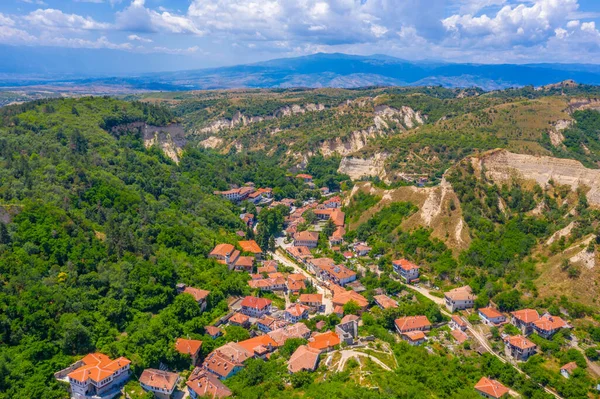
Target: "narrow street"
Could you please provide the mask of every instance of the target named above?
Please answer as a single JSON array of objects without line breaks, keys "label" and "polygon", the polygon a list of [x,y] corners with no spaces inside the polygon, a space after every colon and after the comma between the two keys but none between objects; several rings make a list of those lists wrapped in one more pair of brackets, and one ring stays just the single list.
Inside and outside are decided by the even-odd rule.
[{"label": "narrow street", "polygon": [[332,296],[330,291],[320,285],[317,279],[305,270],[297,265],[296,263],[290,260],[284,255],[283,250],[278,248],[275,252],[269,252],[273,257],[273,259],[284,265],[288,267],[292,267],[296,273],[300,273],[304,275],[311,283],[317,290],[317,292],[323,295],[323,302],[325,306],[325,310],[324,314],[327,315],[333,313],[333,309]]}]

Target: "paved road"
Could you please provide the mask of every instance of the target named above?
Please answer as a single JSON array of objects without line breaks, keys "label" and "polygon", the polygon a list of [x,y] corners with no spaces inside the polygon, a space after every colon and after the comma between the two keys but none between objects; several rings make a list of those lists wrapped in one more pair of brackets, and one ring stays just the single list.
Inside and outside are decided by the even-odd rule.
[{"label": "paved road", "polygon": [[[465,320],[468,326],[468,330],[479,343],[483,347],[490,353],[499,359],[502,363],[509,364],[521,374],[525,375],[527,378],[531,378],[517,366],[513,363],[509,362],[493,350],[487,339],[468,322]],[[423,287],[419,287],[410,285],[406,285],[406,287],[421,294],[431,300],[439,306],[442,313],[450,317],[452,315],[445,308],[445,299],[434,296],[429,293],[429,290]],[[562,397],[552,390],[546,387],[540,385],[546,392],[559,399],[563,399]]]},{"label": "paved road", "polygon": [[324,314],[327,315],[333,313],[333,309],[332,296],[330,290],[326,289],[320,285],[317,279],[305,270],[297,265],[296,263],[290,260],[283,254],[281,249],[277,249],[276,252],[272,252],[270,253],[273,257],[277,261],[286,266],[294,268],[295,272],[303,274],[312,284],[317,290],[317,292],[323,295],[323,302],[325,306],[325,310]]}]

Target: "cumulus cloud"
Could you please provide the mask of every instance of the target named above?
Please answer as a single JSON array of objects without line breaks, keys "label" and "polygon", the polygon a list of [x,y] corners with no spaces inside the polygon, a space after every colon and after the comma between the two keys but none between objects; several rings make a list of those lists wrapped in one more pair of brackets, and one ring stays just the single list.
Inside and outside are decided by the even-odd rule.
[{"label": "cumulus cloud", "polygon": [[187,16],[172,14],[169,12],[158,12],[145,7],[145,0],[133,0],[127,8],[117,13],[116,18],[117,29],[136,32],[158,32],[160,31],[172,33],[189,33],[197,35],[202,35],[203,31],[196,26]]},{"label": "cumulus cloud", "polygon": [[103,30],[111,28],[111,24],[99,22],[90,17],[86,17],[75,14],[68,14],[64,13],[60,10],[54,9],[37,9],[23,18],[32,25],[37,28],[52,29],[92,30]]},{"label": "cumulus cloud", "polygon": [[503,7],[494,15],[490,17],[486,14],[475,16],[471,14],[456,14],[444,19],[442,22],[447,31],[454,35],[455,39],[475,39],[480,45],[508,45],[512,44],[533,45],[544,41],[553,35],[556,29],[561,27],[566,21],[568,14],[577,10],[579,6],[577,0],[537,0],[529,4],[507,5]]}]

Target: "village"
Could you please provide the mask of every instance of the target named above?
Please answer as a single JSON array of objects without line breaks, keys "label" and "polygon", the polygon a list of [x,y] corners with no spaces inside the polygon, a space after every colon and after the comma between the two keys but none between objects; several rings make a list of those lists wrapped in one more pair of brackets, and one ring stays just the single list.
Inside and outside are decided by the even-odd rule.
[{"label": "village", "polygon": [[[490,353],[519,370],[519,365],[537,352],[539,347],[529,338],[533,334],[549,340],[561,330],[570,330],[570,323],[559,316],[526,308],[503,314],[493,302],[475,310],[476,298],[468,285],[439,293],[428,283],[422,282],[421,267],[407,259],[395,259],[383,270],[370,255],[371,249],[364,241],[345,242],[346,224],[342,196],[323,187],[321,200],[305,200],[299,207],[294,199],[273,200],[271,188],[255,189],[252,185],[215,193],[227,200],[238,202],[247,200],[264,207],[285,206],[290,210],[274,250],[263,249],[255,240],[244,237],[236,243],[217,243],[208,256],[216,262],[226,265],[230,273],[247,273],[251,295],[229,298],[227,314],[204,328],[204,340],[181,337],[172,343],[175,350],[189,358],[189,370],[147,369],[135,376],[130,369],[131,359],[113,358],[101,353],[91,353],[69,367],[56,373],[56,378],[69,384],[73,399],[109,399],[118,395],[129,380],[137,380],[141,388],[159,398],[211,397],[220,398],[233,396],[226,381],[242,370],[249,359],[262,359],[268,362],[288,342],[300,342],[286,362],[290,375],[300,372],[320,373],[341,371],[352,362],[390,370],[398,368],[393,352],[364,328],[365,317],[383,317],[394,313],[404,303],[430,306],[438,316],[431,320],[426,314],[406,314],[393,318],[393,333],[397,341],[413,346],[421,346],[432,352],[434,347],[443,347],[451,353],[466,352]],[[484,398],[520,397],[519,393],[487,375],[481,375],[481,379],[472,388]],[[229,325],[248,330],[250,339],[229,341],[203,356],[201,350],[206,341],[223,338]],[[194,287],[181,283],[176,286],[177,294],[192,296],[201,311],[207,310],[210,287]],[[390,280],[390,284],[370,290],[365,289],[367,275]],[[560,372],[566,379],[579,367],[573,361],[560,366]],[[250,229],[256,229],[257,220],[253,214],[244,213],[240,216]],[[309,175],[301,174],[297,176],[310,186],[313,178]],[[557,397],[556,393],[546,388],[547,392]]]}]

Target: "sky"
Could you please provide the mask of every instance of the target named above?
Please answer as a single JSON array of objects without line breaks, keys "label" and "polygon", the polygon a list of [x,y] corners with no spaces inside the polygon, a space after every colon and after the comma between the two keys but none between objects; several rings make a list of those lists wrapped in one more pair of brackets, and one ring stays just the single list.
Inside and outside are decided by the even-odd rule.
[{"label": "sky", "polygon": [[110,63],[110,54],[125,53],[150,55],[162,59],[161,68],[173,70],[231,65],[324,52],[339,52],[364,55],[385,54],[409,60],[429,60],[482,63],[530,63],[547,62],[600,64],[600,0],[0,0],[0,44],[19,47],[20,52],[39,47],[72,49],[101,49]]}]

